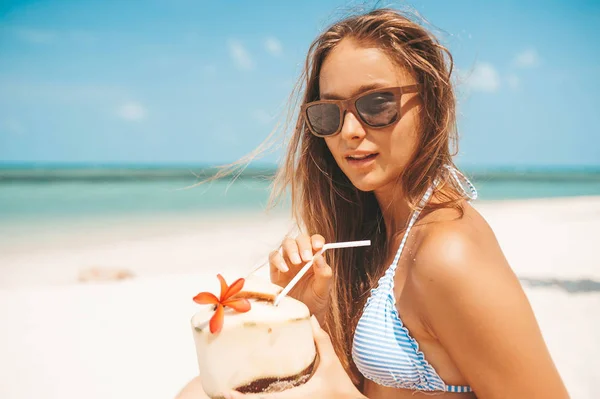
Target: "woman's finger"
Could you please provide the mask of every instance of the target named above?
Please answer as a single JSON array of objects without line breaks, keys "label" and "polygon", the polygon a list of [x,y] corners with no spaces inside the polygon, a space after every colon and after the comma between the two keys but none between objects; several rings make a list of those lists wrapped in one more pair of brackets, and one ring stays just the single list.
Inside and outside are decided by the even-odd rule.
[{"label": "woman's finger", "polygon": [[313,267],[314,275],[313,289],[316,296],[321,300],[325,300],[329,297],[329,293],[332,281],[332,269],[326,262],[323,255],[317,255],[314,259]]},{"label": "woman's finger", "polygon": [[229,392],[224,394],[223,397],[226,399],[249,399],[253,398],[256,399],[260,398],[260,396],[253,394],[244,394],[234,390],[234,391]]},{"label": "woman's finger", "polygon": [[305,262],[307,262],[311,260],[313,256],[313,250],[312,246],[311,239],[308,235],[299,235],[296,239],[302,260]]},{"label": "woman's finger", "polygon": [[319,234],[313,234],[315,235],[311,236],[312,249],[314,253],[318,252],[324,246],[325,242],[325,240],[323,236]]},{"label": "woman's finger", "polygon": [[223,395],[225,399],[245,399],[256,398],[260,398],[260,396],[243,394],[237,391],[233,391],[226,393]]},{"label": "woman's finger", "polygon": [[269,255],[269,261],[271,269],[271,273],[279,271],[286,273],[285,272],[289,271],[289,267],[288,266],[285,262],[281,253],[277,250],[272,252]]},{"label": "woman's finger", "polygon": [[300,259],[298,244],[296,240],[290,238],[286,238],[283,242],[282,246],[284,258],[287,257],[293,265],[298,265],[302,263],[301,257]]},{"label": "woman's finger", "polygon": [[301,386],[294,388],[288,389],[282,392],[275,393],[251,394],[244,394],[237,391],[231,391],[223,395],[225,399],[303,399],[307,398],[305,390]]}]

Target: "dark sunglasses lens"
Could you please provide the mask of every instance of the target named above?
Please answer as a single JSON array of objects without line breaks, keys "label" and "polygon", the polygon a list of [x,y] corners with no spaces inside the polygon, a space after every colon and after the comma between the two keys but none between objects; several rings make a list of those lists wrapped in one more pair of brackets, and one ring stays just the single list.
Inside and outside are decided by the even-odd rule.
[{"label": "dark sunglasses lens", "polygon": [[307,118],[311,128],[316,133],[320,135],[332,135],[337,131],[340,124],[340,111],[337,105],[324,103],[325,104],[317,104],[307,107]]},{"label": "dark sunglasses lens", "polygon": [[360,115],[367,124],[374,127],[379,127],[389,125],[397,120],[399,112],[396,97],[392,92],[376,92],[360,98],[356,101],[356,108]]}]

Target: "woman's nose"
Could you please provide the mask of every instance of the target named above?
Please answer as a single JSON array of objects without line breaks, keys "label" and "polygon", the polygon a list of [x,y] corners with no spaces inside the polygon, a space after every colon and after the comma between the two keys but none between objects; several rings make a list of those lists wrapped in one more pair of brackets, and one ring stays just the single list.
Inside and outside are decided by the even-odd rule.
[{"label": "woman's nose", "polygon": [[363,126],[356,116],[351,112],[345,112],[342,128],[340,134],[343,138],[347,140],[360,139],[366,135],[366,131],[364,130]]}]

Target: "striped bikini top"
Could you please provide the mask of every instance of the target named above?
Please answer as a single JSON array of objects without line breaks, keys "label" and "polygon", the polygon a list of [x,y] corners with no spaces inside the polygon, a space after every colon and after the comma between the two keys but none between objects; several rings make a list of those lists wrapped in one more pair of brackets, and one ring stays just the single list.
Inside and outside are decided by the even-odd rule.
[{"label": "striped bikini top", "polygon": [[[446,385],[419,349],[419,345],[404,325],[397,311],[394,293],[394,278],[396,267],[410,231],[421,211],[428,201],[436,184],[435,182],[426,192],[418,207],[413,213],[393,262],[378,282],[377,288],[372,289],[356,328],[353,340],[352,357],[358,369],[364,377],[386,387],[425,391],[472,392],[469,386]],[[469,180],[456,169],[448,167],[450,174],[467,197],[472,200],[477,198],[477,192]],[[461,179],[468,185],[469,192],[462,186]]]}]

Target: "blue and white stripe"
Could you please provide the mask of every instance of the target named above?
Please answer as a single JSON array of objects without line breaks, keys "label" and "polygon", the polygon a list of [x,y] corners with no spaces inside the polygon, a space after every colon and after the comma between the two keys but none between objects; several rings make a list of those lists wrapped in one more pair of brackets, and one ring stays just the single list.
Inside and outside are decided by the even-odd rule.
[{"label": "blue and white stripe", "polygon": [[[454,168],[450,166],[446,166],[449,172],[454,179],[458,186],[466,197],[467,197],[471,200],[476,200],[478,196],[477,190],[476,189],[466,176],[464,176],[461,172]],[[466,190],[462,184],[463,181],[467,186],[469,191]]]},{"label": "blue and white stripe", "polygon": [[[434,369],[427,361],[416,340],[412,337],[400,318],[396,308],[394,293],[394,278],[396,267],[410,231],[420,214],[421,210],[429,200],[437,181],[433,186],[428,189],[420,203],[418,209],[414,211],[393,262],[378,282],[377,288],[371,290],[371,295],[368,299],[355,331],[352,350],[353,359],[359,370],[365,377],[383,386],[424,391],[473,392],[469,386],[446,385]],[[471,199],[477,198],[477,192],[468,179],[454,168],[449,168],[450,173],[465,195]],[[467,183],[470,192],[466,191],[461,183],[459,176]]]}]

